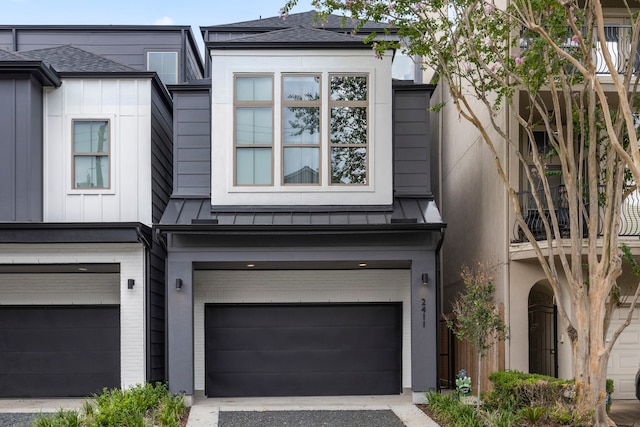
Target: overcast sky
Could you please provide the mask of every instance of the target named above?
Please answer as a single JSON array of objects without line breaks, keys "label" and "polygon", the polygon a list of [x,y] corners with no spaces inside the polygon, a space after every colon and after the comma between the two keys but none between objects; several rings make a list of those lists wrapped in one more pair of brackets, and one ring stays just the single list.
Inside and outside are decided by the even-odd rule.
[{"label": "overcast sky", "polygon": [[[0,25],[37,24],[70,24],[79,25],[83,24],[146,25],[191,25],[195,35],[199,39],[199,26],[205,26],[238,22],[279,15],[279,10],[287,0],[154,0],[106,0],[101,1],[91,0],[0,0]],[[292,13],[312,10],[311,0],[300,0]]]}]

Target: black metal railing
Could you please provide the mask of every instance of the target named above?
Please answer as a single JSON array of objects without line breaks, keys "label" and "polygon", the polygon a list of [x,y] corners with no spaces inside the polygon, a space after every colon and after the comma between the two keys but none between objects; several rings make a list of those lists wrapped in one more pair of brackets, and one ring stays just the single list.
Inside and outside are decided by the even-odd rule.
[{"label": "black metal railing", "polygon": [[[557,217],[560,236],[552,237],[563,238],[570,237],[570,226],[565,185],[550,188],[552,206],[548,204],[544,191],[525,191],[517,193],[519,200],[520,208],[527,226],[531,231],[537,241],[547,239],[543,218],[536,205],[534,195],[537,195],[543,206],[542,213],[547,220],[551,229],[551,213],[553,212]],[[618,233],[619,236],[640,236],[640,196],[636,190],[624,199],[620,214]],[[516,221],[514,228],[513,242],[522,242],[527,241],[524,232]],[[584,217],[582,232],[586,237],[588,219]],[[599,222],[601,225],[602,213],[599,209]],[[599,234],[603,231],[600,226]]]},{"label": "black metal railing", "polygon": [[[604,28],[605,44],[618,73],[623,73],[629,60],[632,60],[633,74],[637,73],[640,67],[640,48],[633,52],[631,50],[632,29],[630,25],[621,25],[606,25]],[[596,33],[594,39],[593,58],[596,63],[596,74],[610,74],[605,62],[602,48]],[[577,52],[579,44],[573,40],[571,30],[568,28],[568,35],[566,40],[563,44],[564,50],[570,53]],[[524,51],[530,45],[527,36],[526,30],[521,33],[520,48]]]}]

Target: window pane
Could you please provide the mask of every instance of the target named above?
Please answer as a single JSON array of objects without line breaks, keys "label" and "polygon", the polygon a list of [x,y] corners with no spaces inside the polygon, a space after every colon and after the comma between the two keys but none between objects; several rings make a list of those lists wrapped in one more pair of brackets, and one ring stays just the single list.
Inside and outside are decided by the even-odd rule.
[{"label": "window pane", "polygon": [[245,144],[264,144],[271,145],[273,132],[272,108],[268,107],[262,108],[247,108],[241,107],[236,109],[236,144],[240,145]]},{"label": "window pane", "polygon": [[364,76],[332,76],[330,80],[331,100],[336,101],[366,101],[367,97],[367,78]]},{"label": "window pane", "polygon": [[367,111],[366,107],[333,107],[331,110],[331,143],[336,144],[366,144],[367,140]]},{"label": "window pane", "polygon": [[109,165],[108,156],[75,156],[74,159],[75,164],[74,166],[75,188],[109,188]]},{"label": "window pane", "polygon": [[367,160],[366,161],[367,152],[365,147],[333,147],[331,150],[331,182],[334,184],[367,184],[366,170]]},{"label": "window pane", "polygon": [[272,101],[272,77],[236,77],[236,101]]},{"label": "window pane", "polygon": [[271,148],[243,148],[236,149],[236,184],[241,185],[261,184],[266,185],[271,184],[271,163]]},{"label": "window pane", "polygon": [[284,183],[299,183],[306,184],[319,182],[319,148],[303,147],[289,147],[284,149]]},{"label": "window pane", "polygon": [[283,142],[286,144],[320,144],[320,107],[285,107],[283,110]]},{"label": "window pane", "polygon": [[320,78],[316,76],[289,76],[284,78],[284,96],[283,101],[316,101],[320,99]]},{"label": "window pane", "polygon": [[77,153],[104,153],[109,151],[109,136],[108,121],[73,121],[73,150]]},{"label": "window pane", "polygon": [[148,60],[147,69],[150,71],[155,71],[163,82],[166,84],[177,84],[177,52],[148,52]]}]

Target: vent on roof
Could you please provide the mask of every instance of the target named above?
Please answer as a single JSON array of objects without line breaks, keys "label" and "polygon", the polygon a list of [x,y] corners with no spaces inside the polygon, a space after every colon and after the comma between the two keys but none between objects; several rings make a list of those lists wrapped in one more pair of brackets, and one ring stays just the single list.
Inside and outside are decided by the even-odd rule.
[{"label": "vent on roof", "polygon": [[191,224],[194,225],[213,225],[218,224],[218,219],[192,219]]},{"label": "vent on roof", "polygon": [[403,223],[408,224],[417,223],[417,218],[391,218],[390,222],[393,224],[394,223],[399,224]]}]

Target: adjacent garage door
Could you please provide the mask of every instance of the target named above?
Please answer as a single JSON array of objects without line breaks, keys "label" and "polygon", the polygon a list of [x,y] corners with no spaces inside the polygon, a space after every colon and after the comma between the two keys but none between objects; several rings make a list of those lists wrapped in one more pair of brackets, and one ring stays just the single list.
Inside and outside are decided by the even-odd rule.
[{"label": "adjacent garage door", "polygon": [[[640,351],[640,321],[639,319],[640,307],[637,307],[634,312],[632,320],[629,326],[625,329],[616,342],[610,355],[608,367],[607,378],[614,380],[614,389],[613,398],[618,400],[627,399],[635,399],[635,376],[640,366],[640,358],[638,355]],[[615,310],[613,314],[608,334],[610,337],[613,333],[624,321],[628,312],[628,308]]]},{"label": "adjacent garage door", "polygon": [[91,306],[0,306],[0,397],[61,397],[88,396],[106,387],[120,387],[120,323],[118,306],[95,305]]},{"label": "adjacent garage door", "polygon": [[401,303],[379,303],[375,304],[305,304],[301,305],[271,304],[231,305],[205,304],[205,347],[206,393],[209,397],[393,394],[401,393]]}]

